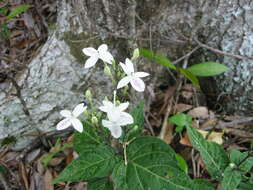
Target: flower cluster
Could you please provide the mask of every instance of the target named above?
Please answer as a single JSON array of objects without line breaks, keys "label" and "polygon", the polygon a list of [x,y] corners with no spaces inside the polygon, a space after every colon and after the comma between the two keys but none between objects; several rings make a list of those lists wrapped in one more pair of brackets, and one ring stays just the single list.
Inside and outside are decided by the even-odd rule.
[{"label": "flower cluster", "polygon": [[[116,91],[114,94],[114,102],[107,101],[103,101],[103,105],[98,108],[102,111],[106,113],[108,120],[102,120],[102,124],[104,127],[109,129],[111,133],[114,138],[118,138],[122,135],[122,131],[121,127],[127,125],[134,123],[133,117],[128,113],[124,111],[130,106],[128,102],[116,105]],[[119,64],[126,75],[119,81],[117,85],[117,89],[127,86],[130,82],[131,86],[137,91],[142,93],[145,89],[145,84],[141,78],[148,76],[149,74],[145,72],[135,72],[133,63],[130,59],[126,58],[125,63],[120,62]],[[100,58],[104,63],[112,64],[115,63],[112,54],[108,50],[108,46],[105,44],[101,44],[97,50],[91,47],[85,48],[82,50],[85,55],[90,56],[85,63],[85,68],[90,68],[94,66]],[[77,131],[82,132],[83,128],[82,124],[77,118],[81,113],[85,111],[87,107],[83,104],[79,104],[74,108],[73,113],[67,110],[63,110],[59,113],[66,118],[61,121],[57,124],[57,129],[60,130],[65,129],[72,125]]]}]

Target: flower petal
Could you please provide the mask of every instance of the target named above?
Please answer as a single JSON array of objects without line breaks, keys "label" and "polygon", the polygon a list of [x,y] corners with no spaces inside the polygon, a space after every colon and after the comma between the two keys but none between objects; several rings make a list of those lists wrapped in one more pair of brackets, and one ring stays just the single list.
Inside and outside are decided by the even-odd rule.
[{"label": "flower petal", "polygon": [[98,51],[95,49],[91,47],[86,48],[82,49],[83,53],[88,56],[93,56],[91,57],[95,56],[98,56]]},{"label": "flower petal", "polygon": [[107,112],[107,116],[109,120],[113,122],[117,122],[120,118],[121,112],[120,113],[119,109],[115,108]]},{"label": "flower petal", "polygon": [[130,59],[126,58],[125,62],[126,66],[127,67],[129,72],[132,73],[134,72],[134,67],[132,61]]},{"label": "flower petal", "polygon": [[110,54],[107,50],[107,52],[99,52],[99,58],[103,60],[103,61],[107,63],[112,64],[112,62],[114,59],[112,55],[111,56],[111,52]]},{"label": "flower petal", "polygon": [[122,126],[134,123],[134,119],[133,118],[130,114],[125,112],[121,112],[120,114],[120,118],[118,120],[117,124],[120,126]]},{"label": "flower petal", "polygon": [[70,119],[68,118],[62,120],[57,124],[56,129],[59,130],[63,130],[67,128],[71,125]]},{"label": "flower petal", "polygon": [[85,64],[85,68],[89,68],[95,65],[98,60],[98,56],[94,56],[90,57],[90,58],[86,60]]},{"label": "flower petal", "polygon": [[134,76],[138,78],[140,78],[144,77],[149,76],[149,73],[143,72],[137,72],[133,74],[135,75]]},{"label": "flower petal", "polygon": [[123,78],[118,82],[117,87],[117,89],[121,88],[127,85],[131,80],[131,76],[127,76]]},{"label": "flower petal", "polygon": [[122,132],[122,130],[120,126],[115,125],[115,126],[108,130],[112,131],[111,132],[111,135],[115,138],[119,138],[121,136]]},{"label": "flower petal", "polygon": [[139,92],[143,92],[145,88],[145,84],[142,79],[135,77],[130,81],[130,82],[132,86],[135,90]]},{"label": "flower petal", "polygon": [[119,138],[121,136],[122,132],[122,130],[120,126],[114,124],[113,122],[105,120],[102,120],[102,122],[103,126],[109,129],[111,133],[114,138]]},{"label": "flower petal", "polygon": [[84,112],[87,108],[87,105],[86,107],[84,103],[80,103],[82,104],[78,104],[74,109],[72,113],[74,117],[77,117]]},{"label": "flower petal", "polygon": [[104,112],[107,112],[111,110],[111,108],[112,110],[114,106],[112,102],[108,101],[103,101],[103,106],[100,106],[99,109]]},{"label": "flower petal", "polygon": [[123,70],[127,75],[130,75],[131,74],[128,69],[126,65],[123,63],[121,62],[119,63]]},{"label": "flower petal", "polygon": [[74,128],[75,129],[79,132],[81,133],[83,130],[83,126],[80,120],[79,120],[75,118],[71,118],[71,120],[70,120]]},{"label": "flower petal", "polygon": [[113,122],[106,120],[102,120],[102,125],[107,128],[108,128],[108,129],[113,127],[114,126]]},{"label": "flower petal", "polygon": [[126,110],[129,105],[129,103],[127,102],[125,103],[123,103],[116,107],[121,111],[121,112],[125,110]]},{"label": "flower petal", "polygon": [[60,114],[64,117],[70,117],[71,116],[71,112],[68,110],[64,110],[60,111]]},{"label": "flower petal", "polygon": [[108,50],[108,46],[105,44],[103,44],[99,46],[98,49],[99,52],[104,52]]}]

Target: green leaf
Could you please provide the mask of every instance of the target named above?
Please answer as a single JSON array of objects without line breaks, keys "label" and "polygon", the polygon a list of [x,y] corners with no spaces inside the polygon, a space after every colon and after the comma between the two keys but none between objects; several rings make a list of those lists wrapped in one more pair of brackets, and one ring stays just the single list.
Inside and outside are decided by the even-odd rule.
[{"label": "green leaf", "polygon": [[178,154],[175,155],[178,162],[179,167],[187,174],[188,172],[188,166],[186,162],[182,156]]},{"label": "green leaf", "polygon": [[0,173],[5,174],[7,170],[6,169],[4,165],[0,165]]},{"label": "green leaf", "polygon": [[62,146],[61,147],[61,143],[60,139],[57,139],[57,140],[53,148],[50,152],[51,153],[46,154],[42,157],[42,161],[43,167],[45,167],[46,168],[52,159],[60,152],[66,149],[66,148],[70,148],[74,146],[71,144],[66,143]]},{"label": "green leaf", "polygon": [[133,109],[130,113],[133,117],[134,121],[135,122],[127,127],[129,130],[124,139],[124,141],[129,141],[133,138],[139,136],[143,128],[144,122],[144,101],[141,101],[137,106],[133,108]]},{"label": "green leaf", "polygon": [[140,50],[139,48],[139,51],[140,55],[141,55],[150,60],[158,63],[171,69],[176,70],[176,66],[172,64],[172,62],[166,57],[153,52],[153,51],[146,49],[141,48]]},{"label": "green leaf", "polygon": [[203,138],[203,136],[196,130],[192,127],[187,125],[187,129],[188,135],[193,146],[193,147],[199,151],[207,169],[211,176],[215,179],[220,180],[222,179],[222,175],[229,163],[229,159],[224,150],[220,145],[214,142],[209,142]]},{"label": "green leaf", "polygon": [[242,174],[238,171],[236,169],[235,171],[233,167],[229,166],[225,169],[225,170],[223,179],[221,183],[221,190],[236,190],[238,185],[240,184],[242,178]]},{"label": "green leaf", "polygon": [[102,145],[93,150],[82,151],[78,158],[70,163],[60,174],[52,183],[56,183],[60,181],[70,181],[75,182],[82,181],[86,181],[94,179],[99,178],[105,177],[109,175],[114,167],[117,161],[117,158],[112,149],[104,145]]},{"label": "green leaf", "polygon": [[74,150],[79,154],[84,151],[95,149],[97,146],[101,145],[101,140],[99,136],[95,131],[94,127],[90,124],[88,122],[84,121],[83,124],[84,129],[82,133],[76,132],[75,131],[74,140]]},{"label": "green leaf", "polygon": [[184,126],[189,125],[190,125],[192,120],[191,116],[186,114],[180,113],[181,114],[177,114],[169,118],[169,121],[177,125],[176,130],[175,128],[176,132],[178,132],[179,133],[183,131],[184,127]]},{"label": "green leaf", "polygon": [[9,36],[10,38],[11,32],[7,25],[5,24],[0,24],[1,34],[0,38],[2,35],[3,38],[7,38],[8,40]]},{"label": "green leaf", "polygon": [[238,190],[252,190],[253,188],[253,184],[243,183],[241,183],[238,188]]},{"label": "green leaf", "polygon": [[189,80],[193,83],[192,84],[198,88],[200,88],[200,86],[198,78],[192,73],[186,69],[179,68],[179,72]]},{"label": "green leaf", "polygon": [[[191,190],[191,186],[192,184],[190,178],[181,170],[175,157],[175,152],[168,145],[158,138],[145,136],[147,137],[139,137],[134,140],[127,148],[127,165],[125,165],[123,161],[117,164],[113,172],[112,177],[114,183],[118,189],[129,190],[156,190],[160,189],[187,190]],[[169,178],[165,177],[169,175]]]},{"label": "green leaf", "polygon": [[98,179],[91,181],[88,182],[88,186],[87,190],[113,190],[113,186],[112,182],[109,181],[108,178],[101,178],[103,179]]},{"label": "green leaf", "polygon": [[233,149],[231,149],[230,152],[230,162],[234,163],[237,167],[240,163],[239,169],[244,173],[248,173],[246,172],[250,171],[253,166],[253,157],[250,157],[245,160],[246,157],[248,156],[249,152],[245,152],[241,153],[240,151]]},{"label": "green leaf", "polygon": [[20,14],[25,12],[30,8],[32,7],[29,5],[20,5],[16,7],[17,8],[12,9],[8,16],[6,17],[8,21],[9,20],[12,19],[19,15]]},{"label": "green leaf", "polygon": [[195,190],[215,190],[215,188],[213,184],[207,181],[199,179],[194,179],[193,182],[194,184],[192,189]]},{"label": "green leaf", "polygon": [[191,125],[192,117],[189,115],[181,113],[180,113],[178,114],[177,114],[169,118],[169,121],[177,125],[178,126],[184,126]]},{"label": "green leaf", "polygon": [[192,66],[187,68],[187,71],[191,72],[193,75],[198,76],[206,77],[211,76],[218,75],[222,73],[227,71],[228,69],[228,67],[224,65],[214,62],[203,62],[205,63],[196,64]]}]

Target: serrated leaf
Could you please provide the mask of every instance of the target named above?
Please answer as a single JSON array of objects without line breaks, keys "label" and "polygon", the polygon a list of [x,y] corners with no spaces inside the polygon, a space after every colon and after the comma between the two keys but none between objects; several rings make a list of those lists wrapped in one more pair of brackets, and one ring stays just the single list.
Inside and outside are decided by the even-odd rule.
[{"label": "serrated leaf", "polygon": [[247,156],[248,156],[249,152],[243,152],[243,153],[237,150],[233,149],[231,150],[230,151],[230,162],[234,163],[237,167],[239,164],[239,169],[244,173],[246,173],[251,170],[251,169],[253,166],[253,157],[249,157],[248,159],[244,160]]},{"label": "serrated leaf", "polygon": [[192,189],[195,190],[215,190],[215,188],[213,184],[207,181],[199,179],[194,179],[193,182],[194,184]]},{"label": "serrated leaf", "polygon": [[[185,190],[191,190],[191,180],[180,168],[175,157],[175,152],[165,143],[161,140],[157,138],[153,137],[137,137],[127,148],[127,165],[125,165],[123,161],[118,164],[117,165],[114,170],[112,176],[114,184],[116,185],[118,189],[129,190],[153,190],[162,189]],[[169,178],[165,177],[169,174]]]},{"label": "serrated leaf", "polygon": [[169,121],[177,125],[178,126],[186,126],[191,124],[192,118],[191,116],[186,114],[180,113],[178,114],[177,114],[169,118]]},{"label": "serrated leaf", "polygon": [[182,156],[178,154],[174,155],[176,156],[176,159],[178,162],[179,167],[187,174],[188,172],[188,166],[186,162]]},{"label": "serrated leaf", "polygon": [[139,49],[140,56],[141,55],[150,60],[158,63],[171,69],[176,70],[176,66],[172,64],[172,62],[166,57],[162,55],[155,53],[153,51],[146,49],[143,48]]},{"label": "serrated leaf", "polygon": [[56,183],[60,181],[73,181],[71,182],[86,181],[91,180],[93,179],[105,177],[109,175],[114,167],[115,163],[116,165],[117,158],[112,149],[104,145],[102,145],[93,150],[82,151],[78,158],[70,163],[60,174],[52,183]]},{"label": "serrated leaf", "polygon": [[193,75],[198,76],[206,77],[211,76],[218,75],[222,73],[227,71],[228,69],[228,67],[224,65],[214,62],[203,62],[205,63],[196,64],[187,68],[187,71],[191,72]]},{"label": "serrated leaf", "polygon": [[29,5],[20,5],[18,6],[11,10],[11,11],[6,18],[7,18],[7,20],[13,19],[14,18],[20,14],[25,12],[30,8],[32,7]]},{"label": "serrated leaf", "polygon": [[128,133],[127,133],[124,141],[128,141],[137,136],[140,134],[143,128],[144,122],[144,101],[141,101],[138,105],[133,108],[133,110],[129,113],[133,116],[134,122],[134,123],[130,125],[128,125],[128,129],[129,129]]},{"label": "serrated leaf", "polygon": [[198,79],[193,73],[186,69],[179,68],[179,72],[185,77],[192,82],[192,83],[195,87],[200,88],[199,80]]},{"label": "serrated leaf", "polygon": [[75,131],[74,138],[74,150],[79,154],[84,151],[86,151],[90,149],[94,149],[98,146],[101,145],[101,140],[99,136],[95,131],[95,130],[92,125],[85,121],[84,120],[83,125],[84,129],[82,133],[76,132]]},{"label": "serrated leaf", "polygon": [[197,130],[190,126],[187,126],[187,132],[193,147],[199,151],[207,169],[211,176],[215,179],[220,180],[222,179],[222,175],[229,163],[229,159],[226,153],[222,147],[216,143],[206,141],[203,137]]},{"label": "serrated leaf", "polygon": [[103,179],[98,179],[91,181],[88,182],[88,186],[87,190],[113,190],[113,186],[112,182],[107,179],[109,178],[101,178]]},{"label": "serrated leaf", "polygon": [[238,190],[252,190],[253,188],[253,184],[241,183],[238,188]]},{"label": "serrated leaf", "polygon": [[221,190],[236,190],[238,185],[240,184],[242,178],[242,174],[237,170],[235,170],[229,166],[225,169],[223,180],[222,178],[221,186]]}]

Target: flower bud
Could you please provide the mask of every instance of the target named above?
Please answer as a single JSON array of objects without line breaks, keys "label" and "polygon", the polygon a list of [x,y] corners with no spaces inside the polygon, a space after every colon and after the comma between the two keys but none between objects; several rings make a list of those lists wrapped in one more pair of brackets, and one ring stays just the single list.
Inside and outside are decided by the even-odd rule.
[{"label": "flower bud", "polygon": [[133,55],[131,59],[132,61],[137,60],[140,54],[139,50],[140,49],[136,48],[133,53]]},{"label": "flower bud", "polygon": [[112,76],[110,68],[108,65],[105,65],[104,70],[104,72],[107,76],[111,77]]},{"label": "flower bud", "polygon": [[230,168],[235,168],[236,167],[235,163],[231,163],[229,164]]},{"label": "flower bud", "polygon": [[91,121],[92,124],[97,125],[98,124],[98,120],[96,116],[92,116]]},{"label": "flower bud", "polygon": [[92,94],[90,90],[86,90],[85,95],[85,96],[91,103],[92,99]]}]

